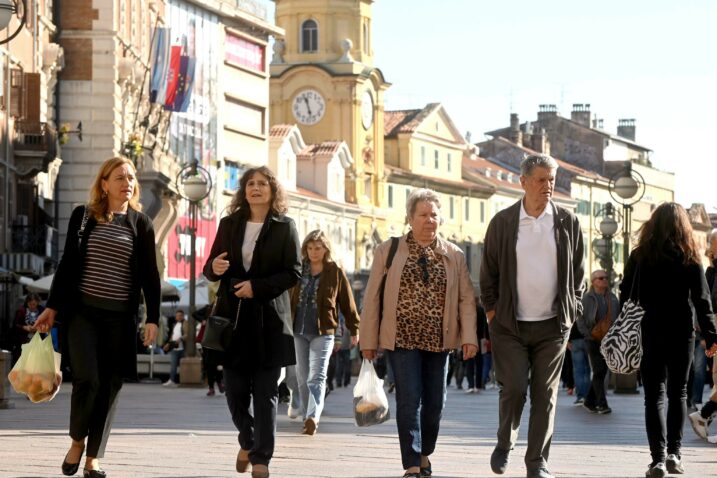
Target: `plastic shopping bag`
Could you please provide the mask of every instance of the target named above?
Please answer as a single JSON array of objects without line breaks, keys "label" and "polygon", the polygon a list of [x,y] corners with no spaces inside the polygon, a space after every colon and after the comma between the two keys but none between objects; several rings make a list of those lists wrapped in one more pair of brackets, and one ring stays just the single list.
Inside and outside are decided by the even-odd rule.
[{"label": "plastic shopping bag", "polygon": [[40,334],[36,332],[28,344],[22,345],[21,356],[9,374],[8,378],[14,390],[18,393],[27,395],[30,400],[35,403],[50,401],[59,392],[62,376],[60,372],[61,354],[54,351],[51,335],[41,339]]},{"label": "plastic shopping bag", "polygon": [[387,395],[383,389],[383,380],[380,380],[370,360],[364,359],[361,368],[358,379],[353,392],[354,398],[353,402],[354,408],[355,421],[358,426],[369,426],[379,424],[386,421],[390,418],[390,414]]}]

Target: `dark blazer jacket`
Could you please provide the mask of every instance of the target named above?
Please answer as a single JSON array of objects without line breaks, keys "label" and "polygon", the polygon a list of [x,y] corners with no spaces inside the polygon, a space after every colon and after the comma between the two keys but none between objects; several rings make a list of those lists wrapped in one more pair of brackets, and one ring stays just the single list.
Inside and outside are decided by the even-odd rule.
[{"label": "dark blazer jacket", "polygon": [[[131,379],[136,379],[136,339],[137,325],[136,318],[142,292],[144,294],[147,316],[147,323],[157,324],[159,320],[161,296],[161,287],[155,251],[155,235],[151,219],[144,213],[128,208],[127,217],[134,236],[132,257],[130,262],[131,266],[132,289],[129,310],[134,311],[128,316],[126,334],[127,352],[122,358],[123,377]],[[46,306],[58,311],[58,317],[64,329],[74,313],[81,302],[80,281],[87,250],[88,237],[98,222],[93,217],[89,217],[80,241],[78,236],[86,206],[78,206],[72,213],[69,221],[66,241],[63,254],[55,274]]]},{"label": "dark blazer jacket", "polygon": [[[319,279],[319,285],[316,295],[318,310],[318,328],[321,335],[334,335],[339,325],[339,307],[344,316],[346,325],[352,336],[357,336],[360,320],[348,279],[343,269],[333,262],[328,262],[324,266]],[[296,310],[300,300],[299,293],[302,285],[298,284],[291,289],[291,309],[293,321],[295,320]]]},{"label": "dark blazer jacket", "polygon": [[[215,315],[238,320],[229,346],[225,353],[225,366],[236,368],[281,367],[296,364],[289,294],[289,289],[296,284],[301,274],[300,245],[294,221],[285,216],[268,215],[257,239],[251,265],[248,271],[243,268],[242,249],[247,220],[239,210],[220,220],[217,235],[203,270],[205,276],[212,281],[220,280]],[[232,287],[233,280],[250,280],[254,298],[240,300],[236,296]],[[225,251],[231,267],[220,277],[212,271],[212,260]]]},{"label": "dark blazer jacket", "polygon": [[[515,312],[517,308],[517,261],[516,248],[520,214],[521,200],[496,214],[490,222],[485,236],[480,275],[481,301],[487,311],[495,310],[496,314],[493,321],[518,336],[517,322]],[[571,327],[578,314],[582,312],[582,302],[584,271],[583,235],[577,217],[567,210],[556,205],[551,201],[547,207],[553,207],[554,228],[557,251],[558,294],[556,300],[558,307],[558,319],[561,330],[566,333]]]}]

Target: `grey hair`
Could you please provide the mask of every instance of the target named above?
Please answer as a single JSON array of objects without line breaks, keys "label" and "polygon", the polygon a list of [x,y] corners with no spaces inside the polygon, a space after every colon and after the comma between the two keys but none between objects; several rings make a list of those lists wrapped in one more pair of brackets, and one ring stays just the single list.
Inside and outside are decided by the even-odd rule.
[{"label": "grey hair", "polygon": [[542,167],[554,171],[558,169],[558,164],[550,155],[536,154],[531,154],[525,156],[521,162],[520,167],[522,176],[530,176],[535,167]]},{"label": "grey hair", "polygon": [[713,238],[717,238],[717,228],[715,228],[710,231],[707,236],[707,242],[709,243]]},{"label": "grey hair", "polygon": [[425,201],[434,204],[440,211],[441,207],[440,200],[437,194],[433,190],[425,188],[419,188],[411,191],[406,202],[406,210],[407,218],[410,219],[415,212],[418,202]]},{"label": "grey hair", "polygon": [[605,274],[607,273],[605,270],[601,269],[597,269],[591,273],[591,281],[596,279],[594,278],[596,278],[598,274],[605,273]]}]

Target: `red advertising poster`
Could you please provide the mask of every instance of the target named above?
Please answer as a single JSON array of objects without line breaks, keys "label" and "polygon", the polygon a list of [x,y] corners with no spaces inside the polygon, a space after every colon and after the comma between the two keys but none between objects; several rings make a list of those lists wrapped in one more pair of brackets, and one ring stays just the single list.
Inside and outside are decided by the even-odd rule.
[{"label": "red advertising poster", "polygon": [[236,64],[265,73],[265,46],[254,43],[237,36],[227,33],[225,45],[225,59]]},{"label": "red advertising poster", "polygon": [[[167,269],[169,279],[180,279],[189,280],[190,276],[191,241],[189,216],[185,214],[179,218],[174,228],[170,233],[168,238],[167,251],[168,260]],[[216,220],[199,218],[197,222],[196,247],[196,273],[198,278],[201,274],[205,261],[210,252],[216,233]]]}]

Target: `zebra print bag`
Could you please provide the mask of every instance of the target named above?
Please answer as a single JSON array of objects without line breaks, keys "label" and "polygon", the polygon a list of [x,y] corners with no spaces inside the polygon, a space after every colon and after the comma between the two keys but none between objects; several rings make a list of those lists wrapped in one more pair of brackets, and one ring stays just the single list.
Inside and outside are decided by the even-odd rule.
[{"label": "zebra print bag", "polygon": [[610,371],[614,373],[625,374],[630,374],[639,370],[642,356],[642,347],[641,324],[644,314],[644,310],[639,303],[639,299],[633,300],[633,293],[639,272],[639,267],[632,281],[630,296],[623,306],[622,310],[602,340],[600,350]]}]

